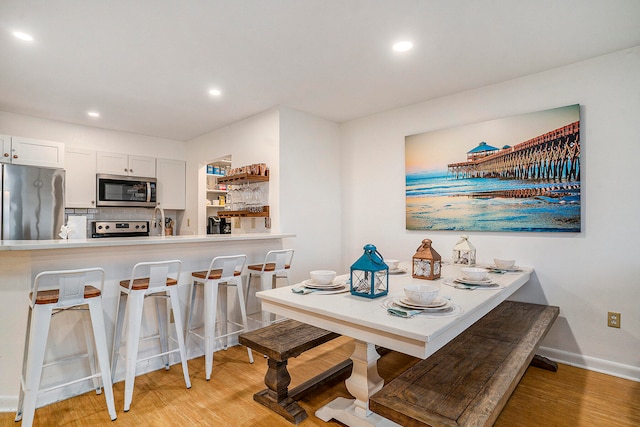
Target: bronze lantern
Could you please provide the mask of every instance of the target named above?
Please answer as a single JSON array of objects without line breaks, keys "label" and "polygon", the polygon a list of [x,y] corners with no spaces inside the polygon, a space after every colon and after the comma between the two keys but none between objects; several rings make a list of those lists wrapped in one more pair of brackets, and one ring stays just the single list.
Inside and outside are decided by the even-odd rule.
[{"label": "bronze lantern", "polygon": [[441,256],[431,247],[432,241],[429,239],[424,239],[412,259],[412,277],[420,279],[433,280],[437,279],[441,277]]}]

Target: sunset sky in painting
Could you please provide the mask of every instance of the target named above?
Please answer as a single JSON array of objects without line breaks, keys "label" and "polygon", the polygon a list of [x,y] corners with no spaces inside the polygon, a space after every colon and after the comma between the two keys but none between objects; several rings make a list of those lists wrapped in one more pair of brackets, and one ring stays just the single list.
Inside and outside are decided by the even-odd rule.
[{"label": "sunset sky in painting", "polygon": [[483,141],[489,145],[498,148],[508,145],[512,146],[565,125],[579,120],[579,104],[538,112],[504,118],[447,129],[433,131],[405,137],[405,160],[406,174],[431,171],[447,171],[447,164],[466,161],[466,153],[474,148]]}]

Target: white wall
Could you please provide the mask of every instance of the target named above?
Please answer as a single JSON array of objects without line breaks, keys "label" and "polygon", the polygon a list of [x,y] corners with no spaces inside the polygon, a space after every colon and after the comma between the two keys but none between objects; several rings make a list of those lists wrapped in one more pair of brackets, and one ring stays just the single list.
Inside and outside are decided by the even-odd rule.
[{"label": "white wall", "polygon": [[114,152],[148,156],[152,157],[185,160],[184,142],[123,132],[102,129],[94,127],[76,125],[68,123],[0,111],[0,133],[4,134],[63,142],[66,146],[99,151]]},{"label": "white wall", "polygon": [[318,269],[328,269],[340,271],[341,261],[341,190],[339,128],[337,124],[296,110],[280,108],[280,223],[283,231],[297,234],[294,239],[288,239],[283,242],[284,247],[295,249],[294,260],[290,275],[292,284],[307,279],[310,271]]},{"label": "white wall", "polygon": [[[363,243],[374,243],[385,257],[409,260],[424,237],[432,238],[435,250],[448,259],[461,232],[405,231],[404,136],[578,103],[581,109],[583,231],[577,234],[531,233],[468,233],[477,248],[479,260],[489,262],[494,257],[517,258],[518,264],[534,267],[536,272],[531,282],[515,295],[516,299],[560,306],[560,316],[543,344],[549,357],[640,381],[640,262],[640,194],[637,174],[640,155],[640,46],[553,70],[367,117],[341,125],[341,138],[343,162],[343,239],[347,244],[343,259],[343,270],[361,253]],[[606,327],[607,311],[622,312],[620,329]]]}]

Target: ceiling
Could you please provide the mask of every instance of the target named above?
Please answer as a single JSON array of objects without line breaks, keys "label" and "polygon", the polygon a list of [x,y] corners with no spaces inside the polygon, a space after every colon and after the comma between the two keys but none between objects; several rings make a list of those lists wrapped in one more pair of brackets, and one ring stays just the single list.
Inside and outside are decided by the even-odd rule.
[{"label": "ceiling", "polygon": [[[185,141],[281,104],[338,122],[539,72],[640,44],[640,0],[331,0],[57,0],[1,0],[0,13],[0,110],[84,125]],[[391,50],[392,42],[411,39],[414,50],[400,54]],[[13,30],[30,33],[36,39],[28,44],[13,37]],[[207,93],[213,87],[221,89],[222,96],[215,98]],[[87,117],[88,110],[100,111],[100,118]]]}]

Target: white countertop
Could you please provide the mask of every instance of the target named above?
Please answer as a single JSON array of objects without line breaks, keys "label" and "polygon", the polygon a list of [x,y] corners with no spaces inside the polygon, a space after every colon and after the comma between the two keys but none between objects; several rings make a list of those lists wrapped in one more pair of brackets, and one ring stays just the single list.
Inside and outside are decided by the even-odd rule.
[{"label": "white countertop", "polygon": [[144,245],[157,245],[195,243],[206,243],[240,241],[263,240],[289,238],[296,236],[292,233],[245,233],[239,234],[195,235],[132,237],[104,238],[73,239],[69,240],[0,240],[0,251],[15,251],[61,249],[105,247]]}]

